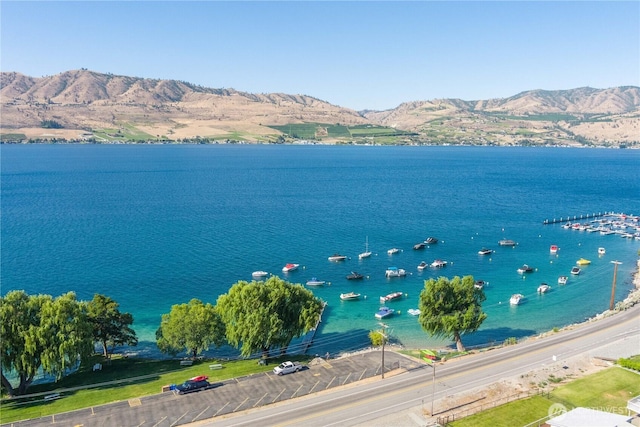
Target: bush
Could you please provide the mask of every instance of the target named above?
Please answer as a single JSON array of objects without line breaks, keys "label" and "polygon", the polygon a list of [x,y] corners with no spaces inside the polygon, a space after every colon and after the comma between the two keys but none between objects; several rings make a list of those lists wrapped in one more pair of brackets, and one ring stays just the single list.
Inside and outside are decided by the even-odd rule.
[{"label": "bush", "polygon": [[620,366],[626,368],[631,369],[636,371],[640,371],[640,360],[637,360],[622,358],[617,361],[617,362]]}]

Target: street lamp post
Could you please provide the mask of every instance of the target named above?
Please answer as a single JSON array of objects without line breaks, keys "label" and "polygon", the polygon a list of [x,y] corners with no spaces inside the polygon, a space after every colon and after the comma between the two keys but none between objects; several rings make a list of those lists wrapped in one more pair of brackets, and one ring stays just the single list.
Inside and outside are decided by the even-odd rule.
[{"label": "street lamp post", "polygon": [[379,323],[380,325],[383,329],[380,333],[382,337],[382,354],[381,359],[382,357],[381,365],[382,363],[381,370],[381,378],[384,379],[385,366],[384,363],[385,345],[387,340],[387,336],[385,332],[382,331],[386,331],[387,325],[383,323]]}]

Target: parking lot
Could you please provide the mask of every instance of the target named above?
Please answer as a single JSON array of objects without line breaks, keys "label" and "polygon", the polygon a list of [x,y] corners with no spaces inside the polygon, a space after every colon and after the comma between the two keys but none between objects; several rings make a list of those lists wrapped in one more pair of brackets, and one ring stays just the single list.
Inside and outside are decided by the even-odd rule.
[{"label": "parking lot", "polygon": [[[276,375],[271,372],[227,380],[208,390],[182,395],[170,391],[155,395],[30,420],[8,424],[12,426],[41,426],[54,424],[60,426],[172,426],[184,424],[271,404],[341,386],[381,375],[381,351],[373,350],[335,359],[325,360],[321,358],[314,358],[302,371],[281,376]],[[385,372],[400,369],[413,369],[422,365],[421,363],[392,351],[386,350],[385,355]]]}]

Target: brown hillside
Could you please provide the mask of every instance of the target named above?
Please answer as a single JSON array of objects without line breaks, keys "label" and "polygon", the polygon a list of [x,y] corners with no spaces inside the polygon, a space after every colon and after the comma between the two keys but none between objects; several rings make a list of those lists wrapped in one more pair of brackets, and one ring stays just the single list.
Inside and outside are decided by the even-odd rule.
[{"label": "brown hillside", "polygon": [[[2,72],[0,76],[1,132],[7,134],[24,134],[28,138],[58,137],[79,138],[93,133],[139,135],[139,137],[176,139],[197,137],[257,140],[275,140],[281,133],[267,126],[301,123],[316,123],[352,125],[375,124],[416,133],[403,143],[546,144],[564,144],[587,143],[601,145],[640,145],[640,88],[631,86],[606,89],[581,88],[561,91],[532,90],[507,98],[472,101],[445,99],[406,102],[391,110],[359,112],[331,104],[310,96],[277,93],[255,94],[224,88],[214,89],[174,80],[159,80],[99,73],[82,69],[40,78],[29,77],[15,72]],[[44,120],[58,122],[64,129],[41,129]],[[329,135],[322,139],[332,141]]]}]

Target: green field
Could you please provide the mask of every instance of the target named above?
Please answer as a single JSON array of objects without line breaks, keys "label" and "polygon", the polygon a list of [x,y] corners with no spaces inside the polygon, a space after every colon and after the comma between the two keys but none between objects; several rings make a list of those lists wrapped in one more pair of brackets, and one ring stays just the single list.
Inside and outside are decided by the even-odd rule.
[{"label": "green field", "polygon": [[562,404],[569,410],[579,406],[606,411],[615,408],[617,414],[626,413],[627,401],[636,396],[640,395],[640,374],[617,367],[612,367],[602,371],[560,386],[547,396],[537,396],[505,404],[447,424],[452,427],[498,427],[523,426],[546,417],[552,404],[557,403]]},{"label": "green field", "polygon": [[292,138],[297,139],[325,139],[323,138],[338,139],[343,138],[345,139],[375,137],[406,136],[411,134],[407,132],[388,127],[373,125],[364,125],[346,126],[338,124],[306,123],[300,123],[298,124],[276,125],[268,127],[275,129]]},{"label": "green field", "polygon": [[0,133],[0,141],[18,141],[25,140],[27,139],[25,134],[19,133]]}]

